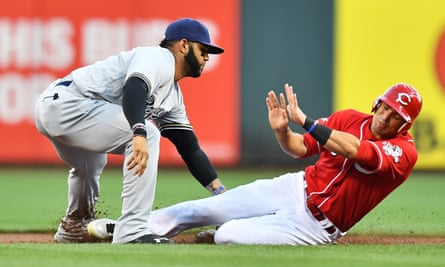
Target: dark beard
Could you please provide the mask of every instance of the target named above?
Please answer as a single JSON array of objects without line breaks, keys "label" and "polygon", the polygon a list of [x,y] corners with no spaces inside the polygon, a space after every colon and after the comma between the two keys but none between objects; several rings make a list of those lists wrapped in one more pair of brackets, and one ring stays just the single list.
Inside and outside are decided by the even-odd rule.
[{"label": "dark beard", "polygon": [[191,48],[189,51],[185,56],[185,60],[187,64],[186,68],[187,66],[186,72],[187,70],[187,76],[193,77],[196,78],[200,76],[201,74],[201,65],[200,65],[192,47]]}]

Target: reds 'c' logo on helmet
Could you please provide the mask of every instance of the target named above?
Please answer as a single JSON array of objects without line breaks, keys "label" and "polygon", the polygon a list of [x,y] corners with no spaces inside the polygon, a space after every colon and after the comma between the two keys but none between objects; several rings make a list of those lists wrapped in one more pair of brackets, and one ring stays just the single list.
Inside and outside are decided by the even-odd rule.
[{"label": "reds 'c' logo on helmet", "polygon": [[422,105],[422,99],[420,95],[414,87],[405,83],[397,83],[388,89],[380,96],[374,101],[372,109],[373,113],[377,108],[379,103],[383,102],[388,105],[396,111],[405,121],[405,122],[399,130],[399,132],[404,132],[408,130],[412,125],[414,121],[420,112]]}]

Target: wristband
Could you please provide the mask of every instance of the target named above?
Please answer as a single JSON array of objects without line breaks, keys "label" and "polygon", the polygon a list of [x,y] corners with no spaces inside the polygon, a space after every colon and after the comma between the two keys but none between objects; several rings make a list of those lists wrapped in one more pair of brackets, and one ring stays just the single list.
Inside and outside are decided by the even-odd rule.
[{"label": "wristband", "polygon": [[313,137],[322,145],[325,145],[329,138],[332,132],[332,129],[325,126],[317,123],[312,119],[308,117],[306,117],[305,121],[302,127]]},{"label": "wristband", "polygon": [[313,130],[310,134],[322,145],[325,145],[330,137],[331,134],[333,130],[332,129],[320,124],[316,124]]},{"label": "wristband", "polygon": [[312,132],[315,128],[316,124],[314,124],[316,123],[312,124],[310,128],[308,128],[310,129],[306,131],[311,134]]},{"label": "wristband", "polygon": [[307,131],[311,130],[310,129],[314,124],[314,120],[308,117],[306,117],[304,124],[301,126]]},{"label": "wristband", "polygon": [[141,136],[145,137],[147,136],[145,124],[141,123],[137,123],[132,126],[133,137],[134,136]]},{"label": "wristband", "polygon": [[222,185],[216,189],[213,193],[213,195],[217,195],[221,193],[221,192],[225,190],[225,187]]}]

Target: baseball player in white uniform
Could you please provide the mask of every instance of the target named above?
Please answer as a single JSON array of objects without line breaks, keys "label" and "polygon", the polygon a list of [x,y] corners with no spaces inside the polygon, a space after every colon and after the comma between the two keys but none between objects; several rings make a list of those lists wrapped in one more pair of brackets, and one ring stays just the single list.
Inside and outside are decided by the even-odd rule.
[{"label": "baseball player in white uniform", "polygon": [[88,242],[86,231],[87,223],[95,219],[95,208],[99,195],[99,182],[100,176],[107,162],[107,153],[124,154],[122,202],[122,211],[114,230],[113,243],[172,243],[169,239],[156,235],[147,227],[154,199],[157,174],[160,138],[161,134],[173,142],[194,177],[211,192],[216,195],[225,191],[210,161],[200,146],[187,116],[179,82],[184,77],[199,77],[211,54],[221,54],[225,50],[211,43],[209,32],[204,25],[194,19],[186,18],[172,22],[167,28],[164,39],[159,46],[149,47],[137,47],[130,51],[125,51],[90,65],[76,69],[64,78],[54,81],[39,97],[36,103],[36,128],[50,140],[59,156],[70,168],[68,179],[68,207],[55,235],[56,242]]},{"label": "baseball player in white uniform", "polygon": [[[319,155],[319,159],[301,171],[285,173],[272,179],[259,179],[251,183],[236,187],[221,195],[183,202],[156,210],[152,214],[148,223],[153,232],[163,236],[172,237],[187,229],[203,226],[220,225],[214,235],[214,242],[218,244],[283,245],[318,245],[334,243],[397,188],[407,180],[416,163],[418,155],[413,138],[408,132],[422,109],[422,98],[415,88],[405,83],[397,83],[387,90],[373,102],[372,109],[373,114],[364,113],[353,109],[338,110],[325,118],[314,120],[307,116],[300,108],[292,86],[285,84],[285,94],[281,93],[277,96],[273,90],[268,93],[266,100],[270,125],[282,150],[296,159],[301,159]],[[111,226],[114,222],[109,219],[100,219],[89,224],[89,232],[101,239],[112,235]],[[289,126],[290,122],[303,127],[307,132],[303,134],[292,131]]]}]

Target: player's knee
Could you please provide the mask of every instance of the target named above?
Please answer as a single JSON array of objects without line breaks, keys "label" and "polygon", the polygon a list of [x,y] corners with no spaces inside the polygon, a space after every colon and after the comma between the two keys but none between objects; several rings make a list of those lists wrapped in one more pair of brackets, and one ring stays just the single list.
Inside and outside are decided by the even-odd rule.
[{"label": "player's knee", "polygon": [[233,230],[232,223],[229,221],[219,227],[214,236],[214,242],[217,244],[234,244],[238,243],[237,240],[237,233],[234,228]]},{"label": "player's knee", "polygon": [[78,162],[70,162],[70,166],[73,168],[70,171],[71,175],[79,177],[99,177],[101,174],[107,163],[107,158],[105,154],[103,156],[97,157],[92,158],[87,160],[83,160]]}]

